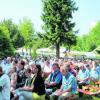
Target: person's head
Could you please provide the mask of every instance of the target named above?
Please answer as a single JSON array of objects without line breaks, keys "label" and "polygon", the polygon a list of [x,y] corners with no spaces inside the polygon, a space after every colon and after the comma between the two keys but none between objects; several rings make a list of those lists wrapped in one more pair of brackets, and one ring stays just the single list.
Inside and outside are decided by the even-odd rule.
[{"label": "person's head", "polygon": [[86,68],[90,70],[91,68],[89,64],[88,65],[87,63]]},{"label": "person's head", "polygon": [[34,67],[36,66],[35,61],[33,61],[29,63],[29,66],[32,71],[33,74],[34,72]]},{"label": "person's head", "polygon": [[37,71],[37,75],[41,75],[42,73],[41,65],[37,64],[36,65]]},{"label": "person's head", "polygon": [[18,63],[19,70],[20,69],[24,69],[25,63],[23,60],[20,60]]},{"label": "person's head", "polygon": [[69,69],[70,65],[68,64],[66,64],[60,68],[60,70],[63,76],[64,75],[65,76],[69,71]]},{"label": "person's head", "polygon": [[79,69],[82,69],[80,70],[84,69],[84,64],[82,63],[79,64]]},{"label": "person's head", "polygon": [[59,61],[59,59],[57,57],[55,60],[55,63],[58,63]]},{"label": "person's head", "polygon": [[41,60],[43,63],[45,61],[43,57]]},{"label": "person's head", "polygon": [[25,75],[26,77],[30,77],[32,73],[31,69],[29,68],[28,67],[25,71]]},{"label": "person's head", "polygon": [[47,59],[45,64],[48,66],[50,65],[50,63]]},{"label": "person's head", "polygon": [[13,73],[16,72],[16,68],[15,67],[11,67],[9,73]]},{"label": "person's head", "polygon": [[59,64],[58,63],[54,63],[52,66],[52,70],[54,71],[59,70]]},{"label": "person's head", "polygon": [[41,66],[38,64],[34,65],[36,66],[32,66],[32,73],[39,75],[41,75],[42,71],[41,73]]},{"label": "person's head", "polygon": [[76,65],[74,69],[77,71],[75,72],[79,72],[79,67],[77,66]]},{"label": "person's head", "polygon": [[8,64],[11,63],[12,60],[11,57],[7,57],[7,62]]},{"label": "person's head", "polygon": [[13,67],[19,66],[18,65],[18,60],[15,59],[13,62]]}]

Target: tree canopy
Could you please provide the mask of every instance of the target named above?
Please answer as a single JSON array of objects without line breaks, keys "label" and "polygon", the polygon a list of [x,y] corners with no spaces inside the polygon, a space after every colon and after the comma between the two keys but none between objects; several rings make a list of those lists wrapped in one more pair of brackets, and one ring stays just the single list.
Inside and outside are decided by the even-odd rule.
[{"label": "tree canopy", "polygon": [[80,37],[79,35],[77,39],[77,44],[74,48],[74,49],[82,51],[93,51],[96,47],[100,46],[100,38],[99,40],[100,36],[100,22],[98,22],[95,27],[94,27],[91,29],[90,30],[88,33]]},{"label": "tree canopy", "polygon": [[71,45],[75,43],[76,43],[76,37],[73,33],[73,27],[75,26],[75,22],[74,24],[71,20],[73,17],[72,18],[73,12],[77,10],[77,6],[76,8],[74,0],[42,0],[43,4],[43,8],[42,19],[44,22],[43,28],[45,31],[44,35],[45,39],[48,39],[46,40],[50,41],[50,43],[56,46],[56,55],[59,59],[59,50],[60,46],[62,43],[66,43],[67,45]]},{"label": "tree canopy", "polygon": [[19,27],[19,29],[20,33],[24,39],[24,45],[27,47],[32,47],[31,43],[34,36],[35,30],[33,26],[33,24],[31,20],[25,17],[26,18],[22,18],[24,19],[20,22]]},{"label": "tree canopy", "polygon": [[7,55],[9,56],[10,54],[10,56],[14,54],[14,49],[10,39],[10,34],[8,30],[5,26],[1,26],[0,24],[0,57],[3,57]]}]

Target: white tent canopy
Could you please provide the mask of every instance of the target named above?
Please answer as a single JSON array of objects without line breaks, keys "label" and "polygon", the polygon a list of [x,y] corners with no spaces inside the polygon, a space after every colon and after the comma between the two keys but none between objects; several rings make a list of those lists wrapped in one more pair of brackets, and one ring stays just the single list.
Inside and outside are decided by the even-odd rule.
[{"label": "white tent canopy", "polygon": [[85,56],[88,58],[95,58],[97,56],[92,52],[87,52],[86,54],[85,52]]},{"label": "white tent canopy", "polygon": [[47,55],[52,54],[53,51],[51,49],[47,48],[39,48],[41,49],[37,49],[36,52],[38,54]]},{"label": "white tent canopy", "polygon": [[[37,54],[44,55],[56,55],[56,50],[54,48],[53,50],[49,48],[39,48],[41,49],[37,49],[36,52]],[[62,57],[63,55],[63,58],[65,54],[64,53],[66,49],[67,48],[61,47],[60,50],[60,56]]]}]

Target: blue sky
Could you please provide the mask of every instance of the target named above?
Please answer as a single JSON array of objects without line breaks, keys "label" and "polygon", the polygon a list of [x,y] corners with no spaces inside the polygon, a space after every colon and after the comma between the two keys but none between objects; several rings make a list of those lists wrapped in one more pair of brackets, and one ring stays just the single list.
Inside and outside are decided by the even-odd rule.
[{"label": "blue sky", "polygon": [[[41,21],[40,15],[41,17],[42,8],[42,4],[41,0],[0,0],[0,21],[4,19],[12,18],[13,22],[18,23],[19,21],[20,20],[24,18],[22,17],[27,17],[31,19],[34,24],[34,26],[36,29],[36,31],[41,31],[42,19]],[[76,1],[76,5],[79,7],[78,11],[73,14],[73,20],[76,24],[76,25],[75,29],[79,29],[80,31],[79,30],[79,35],[81,35],[87,33],[88,33],[90,27],[91,27],[96,23],[94,22],[100,21],[100,0],[74,0]]]}]

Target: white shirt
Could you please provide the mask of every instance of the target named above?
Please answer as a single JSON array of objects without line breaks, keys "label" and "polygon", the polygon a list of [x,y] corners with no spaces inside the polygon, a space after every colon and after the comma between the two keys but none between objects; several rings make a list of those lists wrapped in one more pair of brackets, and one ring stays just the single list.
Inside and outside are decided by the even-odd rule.
[{"label": "white shirt", "polygon": [[10,70],[11,66],[12,68],[12,63],[7,64],[9,63],[5,64],[5,66],[3,66],[3,69],[4,73],[8,74]]},{"label": "white shirt", "polygon": [[45,64],[43,71],[43,72],[50,73],[51,71],[51,67],[46,65]]},{"label": "white shirt", "polygon": [[0,100],[10,100],[10,79],[8,75],[4,74],[0,77],[0,87],[2,87],[2,91],[0,91]]}]

